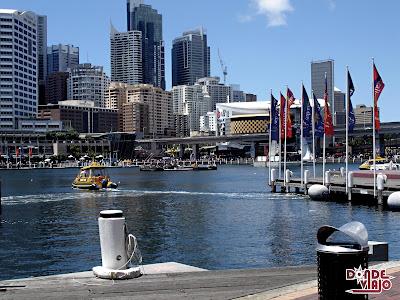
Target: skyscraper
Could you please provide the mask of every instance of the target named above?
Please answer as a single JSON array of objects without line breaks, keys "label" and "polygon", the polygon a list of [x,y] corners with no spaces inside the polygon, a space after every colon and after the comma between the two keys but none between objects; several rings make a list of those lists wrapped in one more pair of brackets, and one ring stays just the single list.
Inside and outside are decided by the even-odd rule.
[{"label": "skyscraper", "polygon": [[59,45],[54,45],[47,47],[47,74],[49,75],[56,72],[67,72],[68,68],[72,68],[79,65],[79,48],[72,45],[67,45],[57,44]]},{"label": "skyscraper", "polygon": [[143,77],[142,82],[146,84],[151,84],[156,87],[160,87],[165,90],[165,55],[164,42],[162,36],[162,15],[155,9],[154,9],[149,5],[145,5],[142,0],[127,0],[127,27],[128,31],[140,31],[142,35],[142,73]]},{"label": "skyscraper", "polygon": [[47,74],[47,16],[37,15],[37,32],[38,44],[37,48],[38,54],[38,74],[39,96],[39,104],[45,104],[45,85]]},{"label": "skyscraper", "polygon": [[4,9],[0,9],[0,37],[1,41],[0,45],[1,61],[0,92],[1,105],[0,114],[0,131],[10,131],[18,128],[19,120],[26,119],[36,118],[37,114],[38,100],[38,79],[39,65],[38,61],[39,57],[38,16],[32,12]]},{"label": "skyscraper", "polygon": [[[334,103],[334,60],[328,59],[330,60],[326,60],[316,61],[311,62],[311,87],[315,94],[318,99],[323,99],[325,90],[325,74],[327,75],[328,95],[329,103],[331,107],[331,112],[334,116],[335,112]],[[334,124],[336,123],[334,120]]]},{"label": "skyscraper", "polygon": [[139,84],[143,82],[142,71],[143,73],[142,62],[142,33],[138,31],[119,32],[111,25],[110,39],[111,59],[111,80],[115,82],[120,82],[130,84]]},{"label": "skyscraper", "polygon": [[172,86],[185,85],[193,85],[198,79],[210,76],[210,49],[207,44],[207,36],[203,28],[191,31],[184,32],[182,37],[177,38],[173,41],[172,56]]}]

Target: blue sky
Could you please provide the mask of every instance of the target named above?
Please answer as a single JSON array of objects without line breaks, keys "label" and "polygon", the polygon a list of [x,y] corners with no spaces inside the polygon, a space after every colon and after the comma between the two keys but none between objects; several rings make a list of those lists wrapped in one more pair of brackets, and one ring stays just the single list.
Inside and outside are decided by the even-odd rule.
[{"label": "blue sky", "polygon": [[[371,57],[375,58],[377,66],[386,85],[380,99],[381,117],[384,121],[400,120],[400,117],[392,105],[397,105],[400,83],[399,20],[400,1],[394,0],[379,1],[363,0],[206,0],[199,1],[185,0],[144,0],[163,14],[163,27],[167,62],[166,69],[168,90],[171,82],[171,65],[170,52],[172,40],[186,30],[202,26],[207,29],[212,56],[212,75],[222,76],[217,53],[218,47],[229,70],[228,82],[240,84],[243,90],[257,94],[260,99],[267,99],[271,87],[276,95],[288,85],[299,98],[301,81],[310,89],[310,61],[329,58],[335,59],[335,85],[345,91],[345,66],[349,65],[356,90],[353,99],[354,105],[358,103],[372,104],[371,95]],[[69,43],[80,47],[81,61],[104,66],[109,74],[109,25],[111,19],[117,30],[126,31],[126,0],[71,0],[67,1],[49,0],[2,0],[0,4],[1,8],[13,8],[21,10],[30,10],[48,16],[48,44],[61,43]]]}]

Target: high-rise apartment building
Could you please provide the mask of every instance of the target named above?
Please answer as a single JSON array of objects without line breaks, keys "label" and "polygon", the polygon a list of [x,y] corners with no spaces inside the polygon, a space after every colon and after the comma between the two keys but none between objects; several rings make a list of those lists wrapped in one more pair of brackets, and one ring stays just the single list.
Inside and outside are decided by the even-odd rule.
[{"label": "high-rise apartment building", "polygon": [[187,119],[188,127],[190,132],[196,132],[200,131],[200,117],[204,115],[209,111],[210,101],[210,96],[205,92],[203,92],[203,87],[198,84],[194,85],[185,85],[177,86],[173,87],[172,91],[173,103],[173,111],[175,115],[188,115]]},{"label": "high-rise apartment building", "polygon": [[148,84],[165,89],[165,49],[162,34],[162,15],[155,9],[154,9],[149,5],[145,5],[142,0],[127,0],[127,27],[128,31],[140,31],[142,35],[142,74],[143,78],[142,83]]},{"label": "high-rise apartment building", "polygon": [[139,102],[148,105],[149,126],[148,133],[151,137],[175,136],[174,123],[172,97],[171,92],[165,91],[160,88],[149,85],[140,84],[127,89],[127,102]]},{"label": "high-rise apartment building", "polygon": [[25,119],[36,118],[37,114],[38,99],[39,47],[39,35],[38,16],[32,12],[21,11],[5,9],[0,9],[0,96],[0,131],[10,131],[18,128],[18,121]]},{"label": "high-rise apartment building", "polygon": [[210,76],[210,49],[207,44],[207,36],[204,30],[200,29],[186,32],[183,33],[182,37],[177,38],[173,41],[172,56],[172,86],[185,85],[193,85],[198,79]]},{"label": "high-rise apartment building", "polygon": [[72,45],[67,45],[57,44],[59,45],[54,45],[47,47],[47,74],[49,75],[55,72],[66,72],[70,68],[76,67],[79,63],[79,48]]},{"label": "high-rise apartment building", "polygon": [[365,129],[366,126],[371,126],[373,123],[373,107],[369,107],[365,105],[361,104],[362,105],[357,105],[354,111],[355,117],[355,121],[357,125],[363,125]]},{"label": "high-rise apartment building", "polygon": [[110,39],[111,59],[111,80],[115,82],[121,82],[129,84],[139,84],[143,82],[142,53],[142,33],[138,31],[119,32],[111,25]]},{"label": "high-rise apartment building", "polygon": [[207,78],[202,78],[198,80],[196,84],[197,84],[203,87],[203,91],[209,95],[210,99],[209,108],[208,106],[208,111],[212,112],[212,111],[216,110],[216,103],[227,103],[232,95],[232,87],[222,84],[219,77],[205,77]]},{"label": "high-rise apartment building", "polygon": [[123,104],[122,112],[123,125],[122,132],[128,132],[143,133],[144,137],[148,135],[150,127],[149,118],[149,105],[142,102],[131,102]]},{"label": "high-rise apartment building", "polygon": [[103,67],[99,66],[93,66],[89,63],[85,63],[69,69],[69,77],[67,81],[68,89],[68,100],[87,100],[94,101],[94,105],[97,107],[105,107],[105,94],[110,82],[109,78],[106,75],[103,70]]}]

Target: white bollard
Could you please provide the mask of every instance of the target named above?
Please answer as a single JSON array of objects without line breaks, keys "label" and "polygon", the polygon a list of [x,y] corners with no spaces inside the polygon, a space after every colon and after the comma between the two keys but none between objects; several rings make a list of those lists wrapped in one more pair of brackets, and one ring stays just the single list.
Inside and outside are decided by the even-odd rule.
[{"label": "white bollard", "polygon": [[353,188],[354,184],[354,172],[350,171],[348,174],[348,178],[347,183],[348,188]]},{"label": "white bollard", "polygon": [[277,179],[277,170],[275,169],[271,169],[271,182],[275,182]]},{"label": "white bollard", "polygon": [[287,169],[285,175],[285,179],[286,183],[290,183],[290,179],[293,173],[291,173],[293,172]]},{"label": "white bollard", "polygon": [[330,171],[326,171],[325,174],[325,185],[328,186],[331,184],[331,180]]},{"label": "white bollard", "polygon": [[309,182],[310,175],[310,171],[309,170],[305,170],[304,173],[304,183],[306,186]]},{"label": "white bollard", "polygon": [[340,170],[341,177],[344,177],[345,175],[345,168],[343,167],[341,167]]},{"label": "white bollard", "polygon": [[381,191],[385,190],[384,189],[384,185],[387,179],[387,176],[381,173],[380,172],[377,176],[377,189]]},{"label": "white bollard", "polygon": [[100,217],[98,218],[100,239],[101,248],[102,264],[103,267],[111,270],[126,269],[126,265],[128,260],[125,244],[125,217],[123,217],[123,212],[119,210],[109,210],[100,212]]}]

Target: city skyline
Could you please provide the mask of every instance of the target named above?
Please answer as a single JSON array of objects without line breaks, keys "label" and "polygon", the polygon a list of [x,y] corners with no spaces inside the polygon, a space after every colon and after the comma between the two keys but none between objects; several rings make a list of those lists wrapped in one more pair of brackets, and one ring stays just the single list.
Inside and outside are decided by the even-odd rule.
[{"label": "city skyline", "polygon": [[[393,24],[397,21],[394,14],[400,4],[391,1],[386,3],[370,3],[367,7],[364,1],[309,1],[301,5],[293,1],[284,1],[290,6],[280,7],[272,15],[269,6],[262,4],[271,0],[229,2],[229,6],[223,1],[216,3],[206,0],[204,4],[195,10],[189,10],[178,1],[148,0],[144,1],[163,15],[164,38],[166,45],[166,66],[167,90],[171,90],[171,51],[173,39],[179,36],[185,31],[202,26],[206,27],[211,51],[211,75],[223,78],[216,51],[220,49],[223,59],[229,67],[228,83],[239,83],[244,91],[254,93],[264,100],[269,98],[269,90],[273,88],[275,95],[288,84],[299,99],[301,80],[305,83],[308,91],[311,87],[311,60],[335,59],[335,84],[340,90],[345,90],[345,66],[349,65],[356,89],[353,99],[354,105],[362,103],[372,106],[371,85],[371,57],[375,56],[377,65],[386,86],[380,100],[382,121],[396,120],[398,116],[390,109],[397,96],[397,65],[395,52],[397,41]],[[73,0],[64,5],[42,0],[33,3],[26,0],[15,1],[4,0],[1,7],[22,10],[29,10],[48,17],[48,45],[57,44],[73,44],[81,49],[81,61],[104,66],[107,74],[110,75],[109,34],[109,25],[111,19],[116,28],[126,28],[126,1],[96,1],[96,11],[92,9],[94,1],[80,2]],[[72,23],[70,15],[75,15]]]}]

